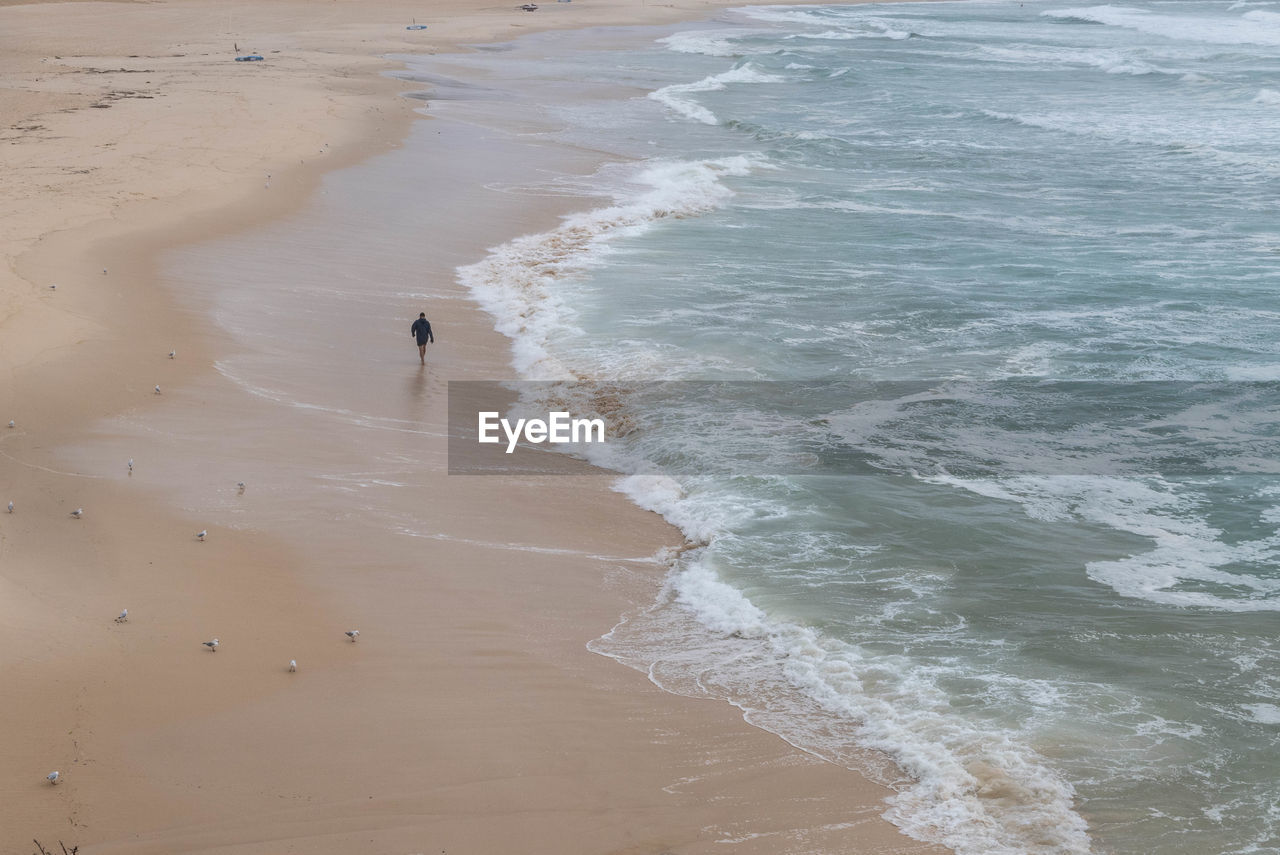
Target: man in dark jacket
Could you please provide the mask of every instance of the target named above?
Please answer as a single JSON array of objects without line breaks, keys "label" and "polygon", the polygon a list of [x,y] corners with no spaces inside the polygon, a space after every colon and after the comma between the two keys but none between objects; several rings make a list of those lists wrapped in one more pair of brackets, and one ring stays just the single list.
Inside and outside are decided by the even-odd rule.
[{"label": "man in dark jacket", "polygon": [[433,343],[434,339],[430,323],[426,318],[424,313],[420,313],[419,319],[414,322],[411,327],[411,335],[415,336],[419,348],[420,362],[425,365],[425,352],[427,343]]}]

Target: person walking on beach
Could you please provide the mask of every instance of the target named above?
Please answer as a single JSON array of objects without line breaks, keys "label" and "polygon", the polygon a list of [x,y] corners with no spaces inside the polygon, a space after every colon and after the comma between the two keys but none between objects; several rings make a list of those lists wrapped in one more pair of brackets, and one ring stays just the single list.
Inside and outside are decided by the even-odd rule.
[{"label": "person walking on beach", "polygon": [[411,325],[411,335],[415,336],[419,348],[420,362],[425,365],[425,354],[426,346],[429,342],[433,343],[434,339],[431,326],[424,313],[420,313],[419,318]]}]

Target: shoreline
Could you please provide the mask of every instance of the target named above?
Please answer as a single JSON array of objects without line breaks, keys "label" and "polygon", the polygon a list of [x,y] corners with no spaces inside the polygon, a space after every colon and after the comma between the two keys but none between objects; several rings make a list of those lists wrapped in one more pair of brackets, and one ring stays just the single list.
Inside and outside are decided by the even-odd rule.
[{"label": "shoreline", "polygon": [[[64,449],[85,446],[85,430],[125,416],[143,422],[156,407],[196,428],[209,401],[226,403],[209,368],[233,343],[181,300],[156,259],[164,249],[259,230],[311,206],[323,177],[401,144],[421,117],[380,54],[354,64],[357,78],[328,78],[359,93],[334,121],[316,157],[258,184],[259,162],[222,168],[234,181],[200,183],[95,220],[40,233],[23,251],[21,230],[11,225],[4,246],[20,245],[0,289],[6,299],[0,392],[19,424],[0,444],[19,510],[0,531],[6,567],[3,635],[21,705],[2,729],[11,774],[3,781],[5,852],[34,836],[106,852],[277,851],[285,838],[316,852],[417,850],[437,841],[461,848],[600,852],[715,851],[708,827],[743,830],[739,851],[777,852],[769,836],[809,829],[831,848],[856,844],[860,851],[927,852],[880,818],[885,791],[745,723],[735,708],[664,694],[635,673],[585,649],[585,643],[616,622],[624,604],[660,583],[660,569],[630,562],[680,540],[666,523],[610,492],[602,475],[592,489],[526,480],[500,489],[483,478],[450,483],[428,575],[407,577],[404,560],[379,556],[357,596],[344,574],[361,550],[339,536],[317,548],[236,526],[211,527],[210,543],[197,545],[189,513],[164,508],[163,469],[133,476],[65,467]],[[467,305],[449,320],[450,347],[432,351],[445,371],[506,361],[477,306]],[[354,648],[338,635],[355,613],[393,626],[407,608],[423,627],[370,633]],[[307,681],[303,690],[281,683],[281,666],[297,648]],[[197,641],[222,631],[215,677]],[[111,627],[123,591],[130,592],[132,623]],[[659,13],[676,19],[730,4],[692,4]],[[42,782],[51,756],[67,778],[55,791]],[[486,32],[506,9],[476,15],[469,33]],[[350,117],[373,115],[383,124],[357,133]],[[240,401],[234,415],[256,425],[256,405]],[[558,208],[539,201],[538,222],[555,222]],[[510,568],[505,543],[521,557],[520,574]],[[325,757],[299,755],[313,745],[326,745]],[[90,125],[70,152],[96,138]],[[486,513],[506,517],[495,535]],[[511,221],[528,222],[527,200]],[[67,517],[83,504],[85,520]]]}]

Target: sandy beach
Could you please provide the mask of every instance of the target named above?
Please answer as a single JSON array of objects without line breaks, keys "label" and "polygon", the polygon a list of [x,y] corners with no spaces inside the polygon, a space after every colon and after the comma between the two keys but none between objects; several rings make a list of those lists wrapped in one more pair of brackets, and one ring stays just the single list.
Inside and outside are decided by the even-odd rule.
[{"label": "sandy beach", "polygon": [[[611,478],[451,477],[446,474],[446,382],[510,376],[508,344],[455,280],[454,269],[513,236],[547,228],[584,200],[480,193],[486,183],[514,180],[525,164],[505,158],[502,139],[422,115],[387,55],[448,52],[537,30],[698,19],[723,2],[547,4],[536,12],[451,0],[425,7],[400,0],[254,3],[201,1],[0,3],[0,135],[6,201],[0,224],[0,509],[0,604],[4,709],[0,716],[0,853],[78,846],[82,853],[479,853],[934,852],[881,819],[888,790],[749,725],[732,705],[673,696],[586,646],[659,589],[663,550],[681,546],[680,532],[608,489]],[[398,418],[371,450],[354,430],[318,430],[307,409],[252,395],[227,379],[244,344],[219,323],[219,299],[255,300],[266,330],[276,332],[282,369],[335,392],[330,408],[394,399]],[[289,301],[286,276],[319,284],[333,268],[326,251],[357,265],[387,287],[385,347],[340,353],[333,365],[291,364],[290,339],[314,336],[316,305]],[[420,178],[431,208],[409,226],[431,239],[407,254],[339,246],[320,226],[349,193],[370,206],[393,181],[376,159],[430,128],[434,155]],[[385,491],[378,514],[426,517],[432,525],[386,539],[344,480]],[[421,372],[406,331],[424,303],[440,336]],[[548,149],[539,156],[557,170],[591,169],[581,154]],[[240,247],[214,280],[200,280],[226,241]],[[299,260],[273,259],[282,233]],[[392,476],[395,459],[433,462]],[[378,335],[352,321],[352,341]]]}]

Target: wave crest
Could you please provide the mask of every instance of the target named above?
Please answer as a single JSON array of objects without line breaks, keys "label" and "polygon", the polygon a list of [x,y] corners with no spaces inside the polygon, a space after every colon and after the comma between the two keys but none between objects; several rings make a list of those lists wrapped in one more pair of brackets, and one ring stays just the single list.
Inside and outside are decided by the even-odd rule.
[{"label": "wave crest", "polygon": [[551,284],[557,280],[578,276],[594,265],[611,240],[624,234],[634,234],[662,220],[700,215],[721,206],[732,194],[721,178],[744,175],[766,163],[763,157],[742,155],[716,159],[692,161],[664,161],[650,164],[634,178],[641,191],[618,204],[565,217],[559,227],[548,232],[520,237],[492,249],[482,261],[457,269],[458,278],[480,305],[494,317],[496,330],[511,339],[516,370],[523,378],[549,380],[573,379],[577,375],[549,354],[547,344],[572,323],[573,312]]}]

